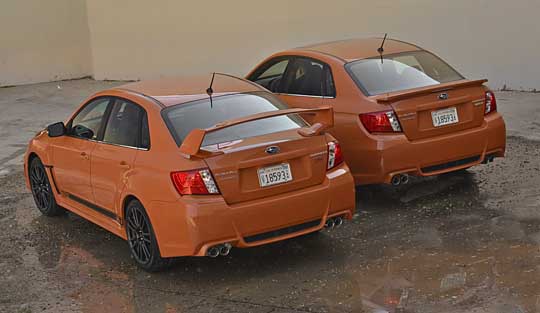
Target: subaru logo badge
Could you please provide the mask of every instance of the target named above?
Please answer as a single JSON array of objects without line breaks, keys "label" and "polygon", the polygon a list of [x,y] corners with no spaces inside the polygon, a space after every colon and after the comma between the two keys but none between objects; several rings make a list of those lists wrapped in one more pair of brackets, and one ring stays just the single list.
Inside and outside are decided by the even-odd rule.
[{"label": "subaru logo badge", "polygon": [[441,100],[447,100],[449,97],[447,93],[442,93],[437,97]]},{"label": "subaru logo badge", "polygon": [[270,146],[266,148],[265,152],[269,154],[275,154],[280,152],[280,148],[277,146]]}]

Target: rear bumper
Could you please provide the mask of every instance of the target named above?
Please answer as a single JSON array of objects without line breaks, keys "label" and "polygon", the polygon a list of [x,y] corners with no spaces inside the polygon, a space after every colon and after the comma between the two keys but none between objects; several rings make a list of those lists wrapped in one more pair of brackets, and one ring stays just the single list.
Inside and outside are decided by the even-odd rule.
[{"label": "rear bumper", "polygon": [[155,217],[151,217],[162,257],[187,256],[204,256],[209,247],[223,243],[230,243],[234,247],[252,247],[282,240],[320,230],[328,217],[340,215],[350,220],[354,214],[355,200],[355,192],[353,179],[347,166],[343,165],[327,173],[323,184],[270,197],[232,205],[228,205],[221,196],[198,196],[184,197],[176,203],[153,202],[151,212],[158,212]]},{"label": "rear bumper", "polygon": [[481,127],[470,129],[455,133],[417,141],[410,141],[403,135],[373,136],[367,137],[370,142],[362,152],[362,158],[371,167],[356,169],[354,177],[356,184],[390,183],[392,177],[397,174],[406,174],[418,176],[430,176],[470,167],[482,163],[486,157],[503,157],[505,153],[506,141],[506,133],[504,120],[499,113],[493,113],[485,117],[485,121]]}]

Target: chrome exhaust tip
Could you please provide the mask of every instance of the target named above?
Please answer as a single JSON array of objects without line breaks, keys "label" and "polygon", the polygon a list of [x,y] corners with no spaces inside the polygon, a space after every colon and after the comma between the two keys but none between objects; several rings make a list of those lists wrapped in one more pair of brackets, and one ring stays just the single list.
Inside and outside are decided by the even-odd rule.
[{"label": "chrome exhaust tip", "polygon": [[335,224],[334,219],[331,218],[327,220],[325,224],[325,227],[329,229],[330,229],[334,228]]},{"label": "chrome exhaust tip", "polygon": [[489,155],[485,156],[482,162],[482,164],[485,164],[493,162],[495,157],[492,155]]},{"label": "chrome exhaust tip", "polygon": [[397,174],[399,175],[394,175],[391,179],[391,184],[394,186],[399,186],[401,183],[401,175]]},{"label": "chrome exhaust tip", "polygon": [[232,245],[228,243],[226,243],[221,246],[219,250],[219,254],[222,256],[227,256],[229,254],[232,247]]},{"label": "chrome exhaust tip", "polygon": [[408,174],[404,174],[402,175],[401,175],[400,179],[400,183],[403,184],[407,184],[409,181],[409,176]]},{"label": "chrome exhaust tip", "polygon": [[212,258],[215,258],[219,256],[220,254],[220,248],[217,246],[213,246],[208,249],[206,254],[208,254],[206,255]]},{"label": "chrome exhaust tip", "polygon": [[335,218],[334,221],[336,227],[338,227],[342,225],[343,224],[343,220],[342,217],[339,216]]}]

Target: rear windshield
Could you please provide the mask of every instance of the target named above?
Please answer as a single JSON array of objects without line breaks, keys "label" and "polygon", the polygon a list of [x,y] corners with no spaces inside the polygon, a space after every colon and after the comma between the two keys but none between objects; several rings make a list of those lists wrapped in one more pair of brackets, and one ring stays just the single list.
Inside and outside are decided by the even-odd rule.
[{"label": "rear windshield", "polygon": [[[270,93],[266,92],[254,92],[213,97],[212,105],[209,99],[200,100],[167,108],[163,112],[163,117],[178,145],[180,145],[190,131],[196,128],[205,129],[224,121],[243,117],[263,112],[274,111],[288,108]],[[244,123],[225,128],[221,130],[207,134],[204,139],[202,146],[206,146],[229,142],[276,132],[299,128],[307,126],[304,120],[295,114],[273,117]]]},{"label": "rear windshield", "polygon": [[464,77],[446,63],[434,55],[426,51],[415,51],[388,55],[383,55],[383,60],[377,57],[355,61],[347,64],[346,68],[349,73],[360,89],[367,95],[375,95],[449,82],[464,79]]}]

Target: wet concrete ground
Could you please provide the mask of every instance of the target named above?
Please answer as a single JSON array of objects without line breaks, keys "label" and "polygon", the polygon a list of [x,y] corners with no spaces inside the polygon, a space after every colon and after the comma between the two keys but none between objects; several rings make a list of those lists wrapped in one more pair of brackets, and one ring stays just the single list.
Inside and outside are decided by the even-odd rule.
[{"label": "wet concrete ground", "polygon": [[501,313],[540,312],[540,122],[540,94],[498,92],[499,110],[505,115],[509,130],[507,157],[491,164],[470,169],[466,172],[425,179],[415,179],[404,187],[372,186],[362,188],[357,192],[359,214],[355,219],[338,229],[257,248],[233,250],[225,259],[185,258],[178,260],[173,268],[164,273],[148,274],[136,268],[130,260],[126,242],[71,213],[55,219],[41,216],[35,207],[31,195],[24,187],[21,155],[29,138],[46,124],[63,119],[86,95],[119,83],[80,80],[0,89],[0,243],[0,312],[287,312],[486,312]]}]

